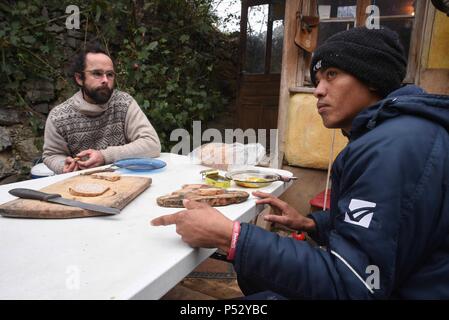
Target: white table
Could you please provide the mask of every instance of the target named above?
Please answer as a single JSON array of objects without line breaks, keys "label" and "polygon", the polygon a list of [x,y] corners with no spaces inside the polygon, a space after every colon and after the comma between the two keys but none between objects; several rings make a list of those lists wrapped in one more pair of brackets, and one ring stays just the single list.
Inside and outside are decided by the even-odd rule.
[{"label": "white table", "polygon": [[[71,219],[21,219],[0,217],[0,299],[159,299],[215,251],[215,249],[193,249],[183,242],[173,226],[159,227],[150,226],[149,221],[158,216],[176,212],[181,209],[159,207],[156,203],[156,197],[170,193],[188,183],[202,183],[200,172],[205,167],[191,163],[187,157],[173,154],[162,154],[160,158],[167,163],[167,167],[159,172],[139,175],[151,176],[153,181],[150,187],[121,211],[120,215]],[[251,195],[247,201],[241,204],[217,208],[231,219],[248,222],[264,209],[263,205],[255,205],[255,198]],[[0,204],[15,199],[7,191],[13,188],[22,187],[38,189],[67,178],[78,173],[70,173],[51,177],[31,180],[0,186]],[[281,194],[290,186],[281,182],[276,182],[260,190],[277,195]]]}]

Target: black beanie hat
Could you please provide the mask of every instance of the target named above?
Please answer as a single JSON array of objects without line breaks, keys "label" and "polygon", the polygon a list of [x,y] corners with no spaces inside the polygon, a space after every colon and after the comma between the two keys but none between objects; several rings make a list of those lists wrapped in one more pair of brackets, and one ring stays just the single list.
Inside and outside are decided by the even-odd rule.
[{"label": "black beanie hat", "polygon": [[405,57],[403,48],[396,32],[386,28],[378,29],[370,29],[363,27],[357,27],[349,30],[337,33],[329,38],[319,47],[314,51],[310,68],[311,80],[316,85],[316,72],[321,69],[324,70],[331,67],[335,67],[351,74],[370,87],[375,88],[382,98],[386,96],[391,92],[399,88],[403,79],[405,78],[407,62]]}]

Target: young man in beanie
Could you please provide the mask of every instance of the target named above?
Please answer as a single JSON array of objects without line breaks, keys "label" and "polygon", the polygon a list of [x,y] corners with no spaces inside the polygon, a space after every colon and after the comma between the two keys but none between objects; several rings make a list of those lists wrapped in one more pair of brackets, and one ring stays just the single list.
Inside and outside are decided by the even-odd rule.
[{"label": "young man in beanie", "polygon": [[195,247],[217,247],[229,252],[243,292],[249,294],[265,291],[276,292],[266,296],[271,298],[278,295],[288,298],[327,299],[449,299],[449,167],[449,97],[427,94],[416,86],[400,86],[406,72],[406,61],[396,33],[386,29],[374,30],[355,28],[332,36],[314,52],[311,65],[311,77],[316,87],[314,94],[318,99],[317,108],[325,126],[329,128],[341,128],[349,138],[349,143],[336,159],[332,172],[332,192],[330,212],[317,212],[305,217],[281,200],[260,192],[253,193],[262,199],[256,201],[277,207],[282,213],[277,216],[268,216],[267,220],[277,222],[297,230],[306,231],[321,247],[313,246],[307,242],[284,238],[249,224],[235,224],[213,208],[193,201],[184,203],[187,210],[152,220],[153,225],[177,224],[177,231],[188,244]]}]

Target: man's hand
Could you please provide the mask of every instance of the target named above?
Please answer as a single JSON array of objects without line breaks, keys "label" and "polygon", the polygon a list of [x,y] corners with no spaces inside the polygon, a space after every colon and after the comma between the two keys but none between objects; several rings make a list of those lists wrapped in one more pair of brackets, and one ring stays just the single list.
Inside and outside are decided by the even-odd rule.
[{"label": "man's hand", "polygon": [[269,204],[272,208],[275,214],[264,215],[264,219],[267,221],[277,223],[287,227],[294,230],[310,232],[310,231],[314,231],[316,227],[313,219],[307,218],[302,215],[292,207],[285,202],[275,197],[270,194],[257,191],[252,193],[253,195],[262,199],[256,201],[256,204]]},{"label": "man's hand", "polygon": [[79,168],[78,164],[76,160],[69,156],[65,160],[63,169],[63,173],[66,173],[75,171],[79,170]]},{"label": "man's hand", "polygon": [[233,222],[222,214],[217,210],[207,204],[191,200],[184,200],[183,204],[187,210],[184,210],[173,214],[157,217],[150,222],[154,226],[163,226],[176,224],[176,232],[181,235],[183,241],[193,247],[214,248],[219,248],[227,252],[230,246],[233,228]]},{"label": "man's hand", "polygon": [[83,161],[79,161],[77,162],[80,169],[86,169],[100,166],[105,164],[105,161],[103,156],[101,152],[97,150],[89,149],[81,152],[77,154],[77,157],[82,158],[80,159],[87,158],[87,160]]}]

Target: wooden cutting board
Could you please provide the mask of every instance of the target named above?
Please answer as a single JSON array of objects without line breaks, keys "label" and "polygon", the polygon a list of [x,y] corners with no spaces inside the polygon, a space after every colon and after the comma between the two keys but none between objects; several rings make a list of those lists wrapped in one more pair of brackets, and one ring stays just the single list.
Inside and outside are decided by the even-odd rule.
[{"label": "wooden cutting board", "polygon": [[[91,176],[82,176],[78,175],[48,186],[39,190],[44,192],[60,194],[62,197],[89,203],[122,209],[142,192],[150,186],[152,179],[147,177],[138,177],[122,176],[118,181],[110,181],[92,178]],[[101,216],[105,214],[84,209],[36,200],[20,199],[16,199],[0,206],[0,214],[6,217],[33,218],[72,218],[96,216]],[[69,192],[69,188],[80,184],[91,183],[104,185],[109,187],[110,189],[100,196],[92,197],[73,196]]]},{"label": "wooden cutting board", "polygon": [[191,184],[185,185],[181,189],[174,192],[169,195],[159,197],[157,200],[158,205],[165,207],[169,207],[184,208],[183,199],[188,199],[206,203],[212,206],[224,206],[236,203],[240,203],[246,201],[249,196],[248,192],[240,191],[232,191],[201,184]]}]

